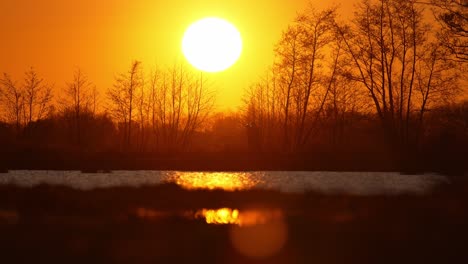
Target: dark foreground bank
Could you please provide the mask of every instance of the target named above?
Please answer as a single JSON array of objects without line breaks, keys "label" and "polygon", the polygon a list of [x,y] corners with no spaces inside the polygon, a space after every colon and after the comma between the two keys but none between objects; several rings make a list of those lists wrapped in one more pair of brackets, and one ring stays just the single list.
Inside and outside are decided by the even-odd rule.
[{"label": "dark foreground bank", "polygon": [[[0,186],[0,254],[2,263],[414,263],[466,263],[468,256],[466,249],[468,238],[468,185],[462,180],[456,184],[443,186],[426,196],[409,195],[403,196],[372,196],[326,195],[315,193],[297,194],[258,190],[227,192],[219,190],[211,191],[188,191],[171,184],[151,187],[102,189],[90,191],[80,191],[64,187],[42,186],[31,188],[20,188],[12,186]],[[276,218],[261,218],[255,225],[240,226],[236,224],[206,224],[207,220],[196,213],[203,209],[230,208],[234,210],[274,210]],[[273,252],[266,251],[265,247],[275,247]],[[284,240],[279,244],[275,242],[279,237]]]},{"label": "dark foreground bank", "polygon": [[400,171],[406,173],[436,172],[453,175],[464,175],[468,170],[468,153],[453,152],[448,155],[433,156],[428,154],[421,154],[410,156],[400,155],[392,156],[381,153],[363,151],[358,153],[342,151],[324,152],[318,151],[314,152],[290,154],[278,153],[233,153],[229,152],[209,153],[140,153],[53,151],[27,148],[20,150],[3,152],[0,147],[0,171],[13,170],[80,170],[92,172],[102,170],[167,170],[190,171],[263,171],[268,170],[291,171]]}]

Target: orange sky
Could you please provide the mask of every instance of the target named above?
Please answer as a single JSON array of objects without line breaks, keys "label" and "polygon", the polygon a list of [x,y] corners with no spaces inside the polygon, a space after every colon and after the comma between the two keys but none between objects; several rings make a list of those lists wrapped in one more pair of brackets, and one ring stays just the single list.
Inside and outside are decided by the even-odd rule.
[{"label": "orange sky", "polygon": [[[85,0],[75,1],[53,0],[17,0],[13,1],[0,1],[0,71],[12,74],[15,79],[22,79],[25,70],[33,66],[46,81],[54,84],[56,90],[63,88],[66,82],[72,79],[74,69],[79,66],[103,94],[106,89],[112,85],[115,74],[126,71],[132,60],[142,60],[147,71],[155,65],[168,66],[183,59],[181,48],[181,42],[184,31],[192,22],[204,17],[215,16],[228,20],[238,28],[242,35],[244,48],[239,61],[231,68],[221,73],[209,74],[209,78],[218,92],[218,105],[223,109],[232,109],[240,105],[243,89],[263,74],[273,59],[273,46],[279,38],[283,29],[294,19],[296,12],[304,10],[307,6],[308,0],[179,0],[119,0],[107,1]],[[317,8],[326,7],[334,3],[341,3],[343,13],[349,13],[356,0],[342,1],[311,0]]]}]

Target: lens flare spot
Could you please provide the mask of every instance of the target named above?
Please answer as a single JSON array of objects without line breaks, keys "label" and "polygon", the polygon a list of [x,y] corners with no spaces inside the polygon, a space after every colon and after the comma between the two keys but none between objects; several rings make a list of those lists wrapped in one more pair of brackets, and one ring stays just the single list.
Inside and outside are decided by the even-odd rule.
[{"label": "lens flare spot", "polygon": [[266,258],[271,257],[279,253],[286,243],[288,235],[287,227],[282,219],[276,219],[272,221],[268,221],[262,224],[247,226],[232,226],[230,230],[230,238],[232,246],[241,254],[247,257],[254,258]]}]

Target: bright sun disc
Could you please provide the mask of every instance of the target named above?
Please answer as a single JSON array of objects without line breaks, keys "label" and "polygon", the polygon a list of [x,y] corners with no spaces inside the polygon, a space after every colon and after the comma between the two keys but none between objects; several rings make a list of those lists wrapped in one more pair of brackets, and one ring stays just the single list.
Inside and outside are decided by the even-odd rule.
[{"label": "bright sun disc", "polygon": [[182,43],[182,51],[189,62],[195,67],[200,70],[208,72],[217,72],[225,70],[231,66],[237,61],[241,54],[242,48],[242,40],[239,31],[231,24],[223,19],[215,18],[205,18],[194,23],[187,29],[184,35]]}]

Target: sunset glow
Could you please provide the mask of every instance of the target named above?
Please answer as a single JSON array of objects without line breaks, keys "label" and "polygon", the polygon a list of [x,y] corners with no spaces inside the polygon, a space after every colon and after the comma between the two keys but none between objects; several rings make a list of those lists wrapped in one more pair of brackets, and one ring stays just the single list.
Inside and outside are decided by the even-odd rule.
[{"label": "sunset glow", "polygon": [[[22,0],[20,1],[0,1],[0,22],[4,41],[0,42],[0,72],[10,72],[13,77],[20,78],[28,67],[33,66],[41,73],[45,80],[55,84],[56,91],[60,91],[73,73],[76,67],[83,69],[102,95],[112,86],[115,74],[124,70],[132,60],[142,60],[144,69],[150,71],[157,65],[171,65],[176,62],[185,61],[181,46],[184,33],[191,24],[205,17],[220,17],[232,23],[242,34],[243,47],[241,57],[230,69],[210,76],[214,88],[218,89],[220,108],[224,109],[240,106],[243,89],[264,72],[273,59],[273,46],[295,16],[298,11],[306,7],[309,0],[300,0],[291,2],[264,0],[258,1],[254,4],[246,0],[227,1],[207,0],[196,0],[151,1],[145,0],[124,1],[120,0],[111,5],[106,1],[98,1],[84,0],[73,3],[73,9],[68,1],[46,0],[42,1]],[[321,7],[327,6],[327,2],[313,1]],[[344,3],[344,7],[352,7],[354,1]]]},{"label": "sunset glow", "polygon": [[1,263],[62,263],[71,261],[98,263],[368,263],[393,262],[414,264],[427,260],[439,263],[464,263],[468,224],[466,205],[468,195],[468,0],[291,0],[165,0],[65,1],[57,0],[0,0],[0,197]]}]

